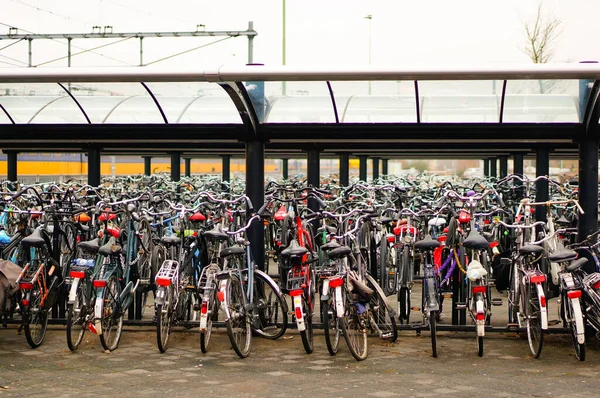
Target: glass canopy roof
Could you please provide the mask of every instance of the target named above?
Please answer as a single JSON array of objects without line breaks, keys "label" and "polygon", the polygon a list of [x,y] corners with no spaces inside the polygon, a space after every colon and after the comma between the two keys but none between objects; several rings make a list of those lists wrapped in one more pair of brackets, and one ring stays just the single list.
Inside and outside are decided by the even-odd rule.
[{"label": "glass canopy roof", "polygon": [[[579,80],[478,80],[474,81],[415,81],[247,82],[263,91],[266,105],[263,123],[529,123],[579,123],[579,109],[586,104],[579,104]],[[0,84],[0,124],[69,124],[73,123],[110,124],[145,123],[166,124],[214,124],[218,123],[241,124],[242,118],[230,96],[217,83],[199,82],[177,83],[78,83]]]}]

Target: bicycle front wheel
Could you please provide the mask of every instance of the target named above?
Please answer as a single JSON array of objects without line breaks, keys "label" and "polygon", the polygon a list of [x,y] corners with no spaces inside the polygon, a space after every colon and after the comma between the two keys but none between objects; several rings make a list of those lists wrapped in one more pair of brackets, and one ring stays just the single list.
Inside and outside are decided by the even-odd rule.
[{"label": "bicycle front wheel", "polygon": [[429,327],[431,336],[432,350],[432,355],[435,359],[436,358],[438,357],[437,346],[437,325],[438,311],[431,311],[429,314]]},{"label": "bicycle front wheel", "polygon": [[118,284],[117,277],[114,275],[108,279],[106,287],[103,290],[103,296],[101,312],[102,320],[101,318],[102,334],[99,335],[101,343],[105,350],[113,351],[117,348],[121,337],[123,324],[123,317],[124,313],[120,310],[119,297],[120,290]]},{"label": "bicycle front wheel", "polygon": [[23,318],[26,339],[29,345],[33,348],[39,347],[43,342],[46,332],[48,320],[48,312],[41,304],[42,297],[43,293],[38,283],[34,283],[33,289],[30,292],[30,301],[28,314]]},{"label": "bicycle front wheel", "polygon": [[228,318],[225,322],[230,341],[234,350],[239,357],[245,358],[249,355],[251,346],[251,329],[250,324],[244,303],[244,291],[241,283],[237,276],[232,275],[229,279],[227,283],[226,305]]},{"label": "bicycle front wheel", "polygon": [[164,298],[162,304],[157,304],[156,309],[157,342],[159,351],[163,353],[167,350],[167,346],[170,335],[171,328],[173,317],[173,310],[172,306],[173,302],[173,286],[167,286],[164,291]]},{"label": "bicycle front wheel", "polygon": [[281,292],[274,281],[264,273],[255,270],[254,275],[254,299],[255,309],[258,313],[258,318],[260,321],[260,327],[254,330],[259,336],[269,339],[277,339],[283,335],[287,329],[288,314],[287,313],[287,304]]},{"label": "bicycle front wheel", "polygon": [[524,304],[527,306],[526,321],[526,325],[528,341],[530,350],[533,357],[537,359],[541,354],[543,343],[543,332],[542,327],[540,302],[535,284],[529,284],[525,287],[526,291],[526,297],[527,303]]}]

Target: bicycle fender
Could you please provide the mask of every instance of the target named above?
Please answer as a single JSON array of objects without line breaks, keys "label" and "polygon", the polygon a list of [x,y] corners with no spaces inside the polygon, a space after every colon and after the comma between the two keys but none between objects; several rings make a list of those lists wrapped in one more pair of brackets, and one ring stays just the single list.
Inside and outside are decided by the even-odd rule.
[{"label": "bicycle fender", "polygon": [[579,298],[575,298],[573,299],[568,299],[572,301],[571,302],[573,310],[573,314],[577,332],[577,340],[579,344],[585,344],[585,327]]},{"label": "bicycle fender", "polygon": [[103,301],[104,301],[102,295],[98,295],[95,302],[94,311],[95,320],[94,324],[96,332],[97,335],[101,335],[103,333],[102,329],[102,325],[101,321],[102,317]]},{"label": "bicycle fender", "polygon": [[540,307],[542,330],[547,330],[548,328],[548,320],[546,302],[546,298],[544,292],[543,287],[541,283],[536,283],[536,285]]},{"label": "bicycle fender", "polygon": [[67,304],[74,304],[76,299],[77,292],[78,286],[80,282],[80,278],[72,278],[72,283],[69,291],[68,302]]}]

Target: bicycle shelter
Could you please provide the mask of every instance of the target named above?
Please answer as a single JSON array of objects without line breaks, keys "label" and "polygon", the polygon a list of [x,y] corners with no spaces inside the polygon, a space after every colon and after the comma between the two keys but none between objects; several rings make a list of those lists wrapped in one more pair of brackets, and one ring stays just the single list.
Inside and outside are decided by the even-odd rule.
[{"label": "bicycle shelter", "polygon": [[[382,173],[387,174],[387,160],[397,158],[483,158],[485,175],[498,175],[507,175],[509,156],[513,159],[515,173],[523,174],[523,158],[535,155],[537,175],[548,174],[550,154],[579,159],[579,200],[585,212],[579,223],[579,235],[584,237],[598,229],[598,162],[600,106],[600,65],[593,63],[575,64],[484,65],[476,67],[352,68],[336,69],[273,67],[252,65],[204,70],[169,70],[150,68],[0,68],[0,83],[7,93],[0,95],[0,147],[7,154],[8,180],[18,180],[17,162],[18,152],[86,152],[88,156],[88,183],[99,186],[101,154],[135,154],[144,156],[145,173],[150,174],[150,157],[167,153],[171,156],[172,178],[179,181],[181,157],[185,159],[187,172],[192,157],[223,156],[223,179],[229,179],[231,156],[245,156],[247,194],[255,204],[264,202],[264,157],[281,158],[287,176],[287,159],[307,156],[309,184],[319,185],[319,159],[327,157],[340,157],[340,183],[348,184],[350,155],[360,159],[359,177],[367,179],[367,158],[373,158],[373,176],[380,175],[378,160],[382,160]],[[257,262],[262,262],[263,234],[259,224],[249,234]],[[539,181],[536,201],[548,200],[548,183]],[[373,95],[360,94],[367,84],[373,87]],[[296,95],[282,95],[282,85]]]}]

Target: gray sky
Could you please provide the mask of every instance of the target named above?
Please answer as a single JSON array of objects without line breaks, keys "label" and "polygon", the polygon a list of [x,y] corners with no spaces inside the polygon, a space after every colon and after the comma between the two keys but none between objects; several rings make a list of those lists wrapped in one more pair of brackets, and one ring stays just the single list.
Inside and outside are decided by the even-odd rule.
[{"label": "gray sky", "polygon": [[[371,43],[372,65],[396,65],[420,63],[435,64],[511,63],[530,62],[522,50],[525,40],[523,23],[534,18],[538,0],[370,0],[287,0],[287,64],[322,66],[368,65],[369,35]],[[245,30],[251,19],[258,33],[255,43],[255,62],[280,66],[282,58],[282,0],[175,0],[167,1],[145,0],[0,0],[0,23],[37,33],[89,33],[94,25],[113,25],[113,32],[154,31],[194,31],[197,24],[205,24],[207,30]],[[594,42],[600,8],[600,0],[545,0],[545,12],[562,20],[562,34],[556,48],[554,62],[600,60],[600,49]],[[235,38],[154,65],[161,67],[195,66],[201,67],[227,64],[244,64],[247,60],[247,39]],[[87,54],[73,57],[72,66],[115,66],[136,65],[139,61],[139,43],[134,39],[97,50],[105,56]],[[148,62],[210,42],[211,38],[171,39],[144,39],[144,61]],[[33,63],[38,64],[66,55],[66,41],[40,41],[33,42]],[[19,43],[0,51],[0,68],[27,62],[27,44]],[[109,40],[74,40],[73,46],[89,48],[109,43]],[[43,66],[66,66],[66,59]],[[372,15],[371,35],[366,15]],[[0,32],[8,33],[8,27],[0,24]],[[0,48],[9,45],[10,41],[0,41]],[[82,50],[74,48],[73,53]]]}]

